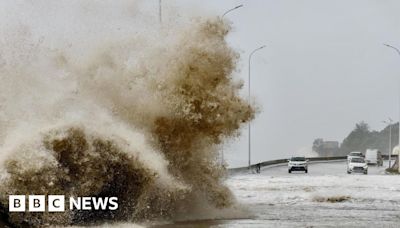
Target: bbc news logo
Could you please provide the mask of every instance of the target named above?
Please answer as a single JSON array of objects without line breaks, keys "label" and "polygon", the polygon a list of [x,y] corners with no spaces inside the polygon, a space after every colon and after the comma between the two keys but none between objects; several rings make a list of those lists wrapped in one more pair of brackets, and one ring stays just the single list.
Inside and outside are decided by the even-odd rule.
[{"label": "bbc news logo", "polygon": [[[9,195],[9,212],[46,212],[46,205],[47,207],[47,212],[64,212],[66,207],[66,201],[64,195],[48,195],[46,204],[46,195],[29,195],[27,200],[25,195]],[[113,211],[118,209],[118,197],[70,197],[68,205],[69,210],[94,210],[98,211],[103,210],[109,210]]]}]

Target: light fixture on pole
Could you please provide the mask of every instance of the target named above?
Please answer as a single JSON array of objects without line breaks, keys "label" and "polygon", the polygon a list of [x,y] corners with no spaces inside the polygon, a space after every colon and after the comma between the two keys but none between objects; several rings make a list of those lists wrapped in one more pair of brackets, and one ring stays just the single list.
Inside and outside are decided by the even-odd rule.
[{"label": "light fixture on pole", "polygon": [[[266,47],[265,45],[262,46],[257,48],[252,51],[249,56],[248,63],[248,101],[250,104],[251,90],[251,60],[254,53]],[[251,123],[249,120],[248,133],[248,167],[250,170],[251,164]]]},{"label": "light fixture on pole", "polygon": [[223,19],[226,14],[230,13],[230,12],[242,7],[243,7],[243,4],[242,4],[240,5],[239,5],[233,8],[228,10],[222,15],[221,19]]}]

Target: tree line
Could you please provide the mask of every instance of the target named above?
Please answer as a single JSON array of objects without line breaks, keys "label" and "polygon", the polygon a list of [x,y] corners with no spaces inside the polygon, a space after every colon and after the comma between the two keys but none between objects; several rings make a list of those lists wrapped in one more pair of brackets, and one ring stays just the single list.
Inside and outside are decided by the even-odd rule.
[{"label": "tree line", "polygon": [[[366,122],[363,121],[356,124],[354,129],[350,133],[343,141],[337,151],[339,157],[341,155],[346,155],[350,152],[355,151],[359,151],[364,153],[367,149],[376,149],[380,150],[384,154],[388,154],[389,148],[389,144],[390,126],[388,125],[382,131],[371,130],[369,126]],[[391,151],[399,142],[399,123],[395,123],[391,125],[392,129],[391,142]],[[313,146],[313,150],[317,152],[321,155],[323,155],[323,151],[319,145],[321,145],[321,139],[315,139]]]}]

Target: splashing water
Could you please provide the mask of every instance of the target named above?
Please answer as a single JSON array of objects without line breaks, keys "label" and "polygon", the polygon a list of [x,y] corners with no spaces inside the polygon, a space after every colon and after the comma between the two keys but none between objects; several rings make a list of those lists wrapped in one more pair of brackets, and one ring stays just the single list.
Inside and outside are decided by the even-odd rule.
[{"label": "splashing water", "polygon": [[[90,29],[85,40],[81,42],[67,36],[58,43],[36,35],[29,26],[17,25],[5,28],[1,32],[3,36],[0,57],[0,213],[13,225],[24,227],[48,225],[90,224],[108,221],[136,221],[196,218],[198,214],[212,208],[216,210],[232,207],[235,201],[229,190],[223,183],[224,171],[217,161],[217,147],[224,138],[236,136],[242,123],[250,121],[254,115],[254,109],[237,95],[242,85],[232,79],[238,55],[226,43],[225,38],[230,28],[227,23],[218,19],[198,19],[182,25],[153,29],[137,25],[140,29],[103,37],[91,34]],[[8,197],[10,195],[61,194],[67,196],[118,196],[120,205],[118,211],[85,212],[68,210],[64,213],[7,213]],[[106,30],[110,27],[105,21]]]}]

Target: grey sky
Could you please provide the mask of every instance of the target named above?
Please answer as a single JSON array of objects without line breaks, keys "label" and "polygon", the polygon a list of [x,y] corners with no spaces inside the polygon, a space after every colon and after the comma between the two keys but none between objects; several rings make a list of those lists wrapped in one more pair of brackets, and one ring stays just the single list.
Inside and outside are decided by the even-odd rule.
[{"label": "grey sky", "polygon": [[[381,121],[390,117],[398,121],[400,70],[400,57],[394,51],[383,46],[382,43],[386,42],[400,47],[400,1],[393,0],[250,0],[245,1],[229,0],[163,0],[163,20],[167,23],[173,23],[177,16],[184,19],[198,15],[209,16],[222,15],[225,11],[239,4],[245,6],[225,16],[233,23],[233,30],[228,39],[232,47],[238,51],[241,55],[237,76],[243,79],[246,85],[242,95],[247,96],[247,55],[254,49],[266,43],[267,47],[254,55],[252,66],[252,93],[256,102],[261,108],[261,112],[252,124],[253,163],[265,160],[287,157],[296,154],[307,153],[314,139],[320,137],[325,139],[342,141],[353,128],[356,123],[362,120],[368,122],[373,129],[381,129],[385,126]],[[32,24],[46,24],[45,28],[48,33],[52,33],[53,26],[60,30],[60,26],[73,27],[77,34],[84,36],[97,35],[92,30],[88,31],[80,27],[81,23],[80,19],[61,15],[52,15],[62,11],[63,3],[49,5],[49,1],[21,1],[17,3],[9,0],[9,7],[0,8],[0,12],[8,18],[7,12],[11,10],[24,13],[15,13],[11,21],[17,20],[28,21]],[[126,8],[126,15],[122,19],[131,18],[136,13],[142,13],[146,21],[154,21],[158,27],[158,0],[132,0],[133,5],[108,0],[100,2],[96,10],[104,11],[104,18],[93,17],[88,12],[87,23],[95,23],[101,30],[109,17],[121,14],[119,8]],[[247,129],[244,127],[242,137],[225,148],[227,160],[231,166],[247,165]],[[49,12],[46,18],[39,10],[31,10],[32,4]],[[85,1],[70,1],[79,8]],[[112,25],[120,23],[117,19]],[[120,21],[124,23],[130,25],[127,21]],[[61,32],[60,39],[65,35]],[[2,28],[6,26],[4,21]]]},{"label": "grey sky", "polygon": [[[239,76],[247,83],[247,60],[249,51],[265,43],[267,48],[257,53],[252,61],[252,92],[257,103],[262,107],[262,111],[252,125],[253,162],[290,156],[295,153],[300,154],[310,148],[314,138],[321,137],[325,139],[342,141],[353,128],[356,122],[364,120],[374,129],[380,129],[384,127],[381,121],[390,117],[398,121],[400,70],[400,57],[393,51],[383,46],[384,41],[400,47],[400,1],[356,0],[254,0],[250,1],[222,0],[197,1],[175,0],[175,11],[193,9],[194,6],[200,9],[197,13],[221,14],[226,10],[243,3],[244,7],[226,15],[233,23],[234,30],[229,37],[230,44],[242,54]],[[239,141],[225,149],[230,166],[247,165],[247,129],[244,129],[243,134]],[[168,1],[164,0],[166,10],[164,17],[168,18]]]}]

